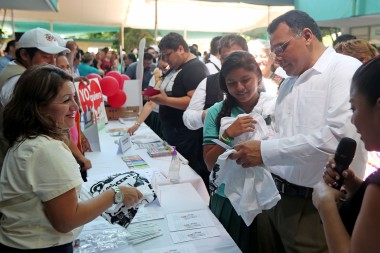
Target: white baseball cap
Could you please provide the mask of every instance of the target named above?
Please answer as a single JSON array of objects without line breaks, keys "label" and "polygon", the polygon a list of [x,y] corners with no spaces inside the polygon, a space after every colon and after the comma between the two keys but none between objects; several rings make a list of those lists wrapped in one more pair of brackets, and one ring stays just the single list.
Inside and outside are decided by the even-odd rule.
[{"label": "white baseball cap", "polygon": [[67,42],[72,41],[74,40],[70,38],[69,39],[63,38],[57,33],[52,33],[54,37],[57,41],[59,46],[64,47],[66,47]]},{"label": "white baseball cap", "polygon": [[41,28],[34,28],[24,33],[20,38],[18,42],[19,44],[19,48],[36,48],[46,53],[51,54],[57,54],[62,52],[65,53],[70,53],[70,49],[60,46],[59,46],[58,42],[54,35],[49,31],[45,29]]}]

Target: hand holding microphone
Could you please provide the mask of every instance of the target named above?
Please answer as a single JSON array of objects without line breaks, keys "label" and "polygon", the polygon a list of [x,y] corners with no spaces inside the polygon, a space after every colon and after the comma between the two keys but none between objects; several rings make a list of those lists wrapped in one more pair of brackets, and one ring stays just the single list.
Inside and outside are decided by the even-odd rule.
[{"label": "hand holding microphone", "polygon": [[332,185],[334,189],[340,190],[342,183],[344,179],[342,175],[343,171],[347,169],[352,161],[355,154],[356,146],[357,146],[356,141],[350,138],[344,136],[338,145],[334,158],[335,162],[335,168],[336,172],[340,174],[339,180],[336,180]]}]

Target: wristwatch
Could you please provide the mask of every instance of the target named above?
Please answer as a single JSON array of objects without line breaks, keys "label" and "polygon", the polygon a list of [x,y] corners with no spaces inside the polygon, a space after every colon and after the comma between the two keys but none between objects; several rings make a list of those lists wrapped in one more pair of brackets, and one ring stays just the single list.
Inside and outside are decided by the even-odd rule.
[{"label": "wristwatch", "polygon": [[112,188],[115,193],[114,198],[114,204],[119,204],[123,202],[124,196],[122,192],[120,190],[118,186],[113,186]]}]

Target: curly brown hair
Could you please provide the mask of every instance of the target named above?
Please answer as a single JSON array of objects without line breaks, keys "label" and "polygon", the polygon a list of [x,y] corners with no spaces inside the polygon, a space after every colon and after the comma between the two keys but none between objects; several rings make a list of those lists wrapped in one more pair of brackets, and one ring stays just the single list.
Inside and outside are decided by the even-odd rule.
[{"label": "curly brown hair", "polygon": [[3,120],[4,132],[4,136],[8,141],[10,147],[27,139],[33,139],[39,136],[44,135],[54,139],[63,140],[67,140],[67,130],[59,128],[54,120],[50,117],[41,113],[39,108],[49,105],[55,99],[64,83],[73,80],[71,76],[64,71],[52,65],[37,65],[28,69],[23,73],[14,87],[13,94],[9,103],[4,108]]}]

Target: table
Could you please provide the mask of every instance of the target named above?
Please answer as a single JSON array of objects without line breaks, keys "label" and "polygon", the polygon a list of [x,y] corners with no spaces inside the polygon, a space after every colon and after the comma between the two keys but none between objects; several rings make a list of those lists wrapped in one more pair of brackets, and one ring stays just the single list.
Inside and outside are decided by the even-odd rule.
[{"label": "table", "polygon": [[[220,235],[215,237],[176,244],[177,245],[190,245],[195,248],[196,252],[223,252],[228,253],[241,252],[237,246],[221,224],[208,208],[209,196],[206,188],[201,178],[187,165],[181,164],[180,175],[180,182],[177,184],[160,184],[159,189],[161,198],[146,206],[145,208],[151,210],[158,209],[165,215],[174,213],[204,210],[209,214],[214,224]],[[118,127],[130,127],[134,122],[128,122],[124,125],[116,121],[111,121],[107,124],[106,129],[102,129],[99,133],[101,152],[86,153],[86,156],[92,161],[93,168],[88,171],[88,178],[101,178],[113,174],[128,171],[128,168],[117,152],[117,146],[114,141],[121,137],[111,137],[107,130]],[[140,253],[146,250],[151,250],[167,246],[174,245],[168,226],[167,219],[157,219],[159,220],[149,221],[158,224],[162,231],[163,235],[149,240],[136,245],[131,245],[125,244],[119,248],[106,251],[104,252],[133,252]],[[168,170],[171,157],[152,158],[147,154],[145,149],[137,149],[133,146],[123,155],[133,155],[137,154],[147,162],[151,168],[142,170],[136,170],[137,173],[143,173],[150,169],[159,170],[165,174]],[[80,237],[109,230],[124,229],[119,226],[110,224],[100,216],[93,221],[85,225]],[[139,135],[154,134],[150,128],[143,124],[135,134]],[[131,227],[137,224],[132,221]],[[84,183],[83,188],[89,186]]]},{"label": "table", "polygon": [[[106,176],[112,174],[128,171],[128,168],[117,153],[118,146],[114,143],[121,137],[113,137],[106,131],[115,128],[127,128],[133,125],[134,121],[129,122],[127,121],[122,121],[127,124],[122,124],[118,121],[109,121],[105,129],[102,129],[99,133],[100,144],[101,152],[92,152],[86,153],[86,157],[91,160],[93,166],[94,167],[87,171],[88,177],[97,176]],[[181,163],[180,172],[180,183],[184,183],[188,182],[192,184],[207,205],[209,202],[209,195],[207,189],[199,175],[187,165]],[[149,164],[151,168],[158,170],[167,175],[171,159],[171,157],[165,157],[153,158],[148,155],[145,149],[137,149],[134,145],[122,155],[138,155],[142,158]],[[136,132],[135,135],[146,135],[151,136],[153,135],[158,137],[147,125],[142,124]],[[140,171],[145,172],[144,170],[137,170],[138,174]]]}]

